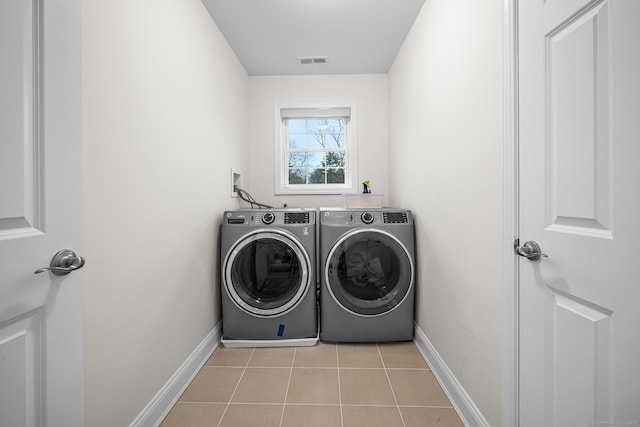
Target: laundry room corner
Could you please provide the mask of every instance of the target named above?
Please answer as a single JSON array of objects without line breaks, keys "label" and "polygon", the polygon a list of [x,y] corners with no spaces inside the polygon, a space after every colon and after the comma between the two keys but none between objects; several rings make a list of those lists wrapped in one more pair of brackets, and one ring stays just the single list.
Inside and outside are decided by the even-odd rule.
[{"label": "laundry room corner", "polygon": [[217,262],[219,226],[223,210],[237,207],[237,200],[229,195],[229,169],[233,167],[248,172],[247,148],[248,75],[199,0],[146,2],[117,0],[108,2],[83,2],[83,79],[84,243],[87,262],[83,270],[85,283],[85,424],[95,427],[125,426],[131,423],[220,321]]}]

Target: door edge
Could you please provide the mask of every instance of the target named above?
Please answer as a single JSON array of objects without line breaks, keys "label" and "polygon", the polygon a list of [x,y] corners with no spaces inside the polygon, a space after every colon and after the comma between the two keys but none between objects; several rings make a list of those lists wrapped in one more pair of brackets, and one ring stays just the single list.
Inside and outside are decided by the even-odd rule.
[{"label": "door edge", "polygon": [[518,427],[519,423],[519,328],[518,291],[519,287],[518,264],[513,251],[513,242],[517,236],[519,227],[518,132],[518,27],[517,22],[518,0],[503,0],[502,8],[503,22],[502,34],[503,46],[503,221],[502,315],[501,382],[502,393],[501,397],[502,407],[501,411],[502,425]]}]

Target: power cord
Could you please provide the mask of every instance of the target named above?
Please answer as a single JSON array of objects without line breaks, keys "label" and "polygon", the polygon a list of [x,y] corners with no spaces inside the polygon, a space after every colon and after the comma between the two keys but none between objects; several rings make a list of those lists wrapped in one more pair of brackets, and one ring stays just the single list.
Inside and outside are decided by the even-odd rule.
[{"label": "power cord", "polygon": [[252,209],[256,207],[260,208],[264,208],[273,209],[273,207],[256,201],[249,193],[242,189],[238,187],[236,189],[239,198],[244,201],[250,204]]}]

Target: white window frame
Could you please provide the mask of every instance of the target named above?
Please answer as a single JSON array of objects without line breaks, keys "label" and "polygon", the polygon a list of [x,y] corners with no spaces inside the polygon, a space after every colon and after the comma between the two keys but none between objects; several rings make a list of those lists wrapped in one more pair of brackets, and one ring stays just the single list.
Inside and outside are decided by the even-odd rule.
[{"label": "white window frame", "polygon": [[[275,195],[298,194],[312,195],[317,194],[337,194],[354,193],[358,192],[357,153],[357,102],[351,101],[321,102],[286,102],[274,104],[274,159]],[[286,128],[282,116],[282,110],[291,109],[320,110],[330,108],[350,108],[350,116],[345,127],[345,184],[288,184],[288,144]]]}]

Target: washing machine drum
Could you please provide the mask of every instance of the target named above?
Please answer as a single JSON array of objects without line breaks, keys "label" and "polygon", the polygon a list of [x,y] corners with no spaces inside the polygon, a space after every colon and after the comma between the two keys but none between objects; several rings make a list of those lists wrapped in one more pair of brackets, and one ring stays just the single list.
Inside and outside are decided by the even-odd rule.
[{"label": "washing machine drum", "polygon": [[365,230],[352,231],[337,241],[328,255],[324,274],[328,289],[335,301],[346,310],[356,314],[374,316],[388,312],[399,306],[409,293],[413,285],[414,275],[413,261],[405,246],[394,236],[381,230]]},{"label": "washing machine drum", "polygon": [[252,314],[260,316],[276,316],[287,312],[295,308],[309,291],[310,285],[310,262],[308,254],[294,237],[282,233],[268,231],[246,236],[237,243],[227,256],[224,267],[225,286],[231,298],[239,307]]}]

